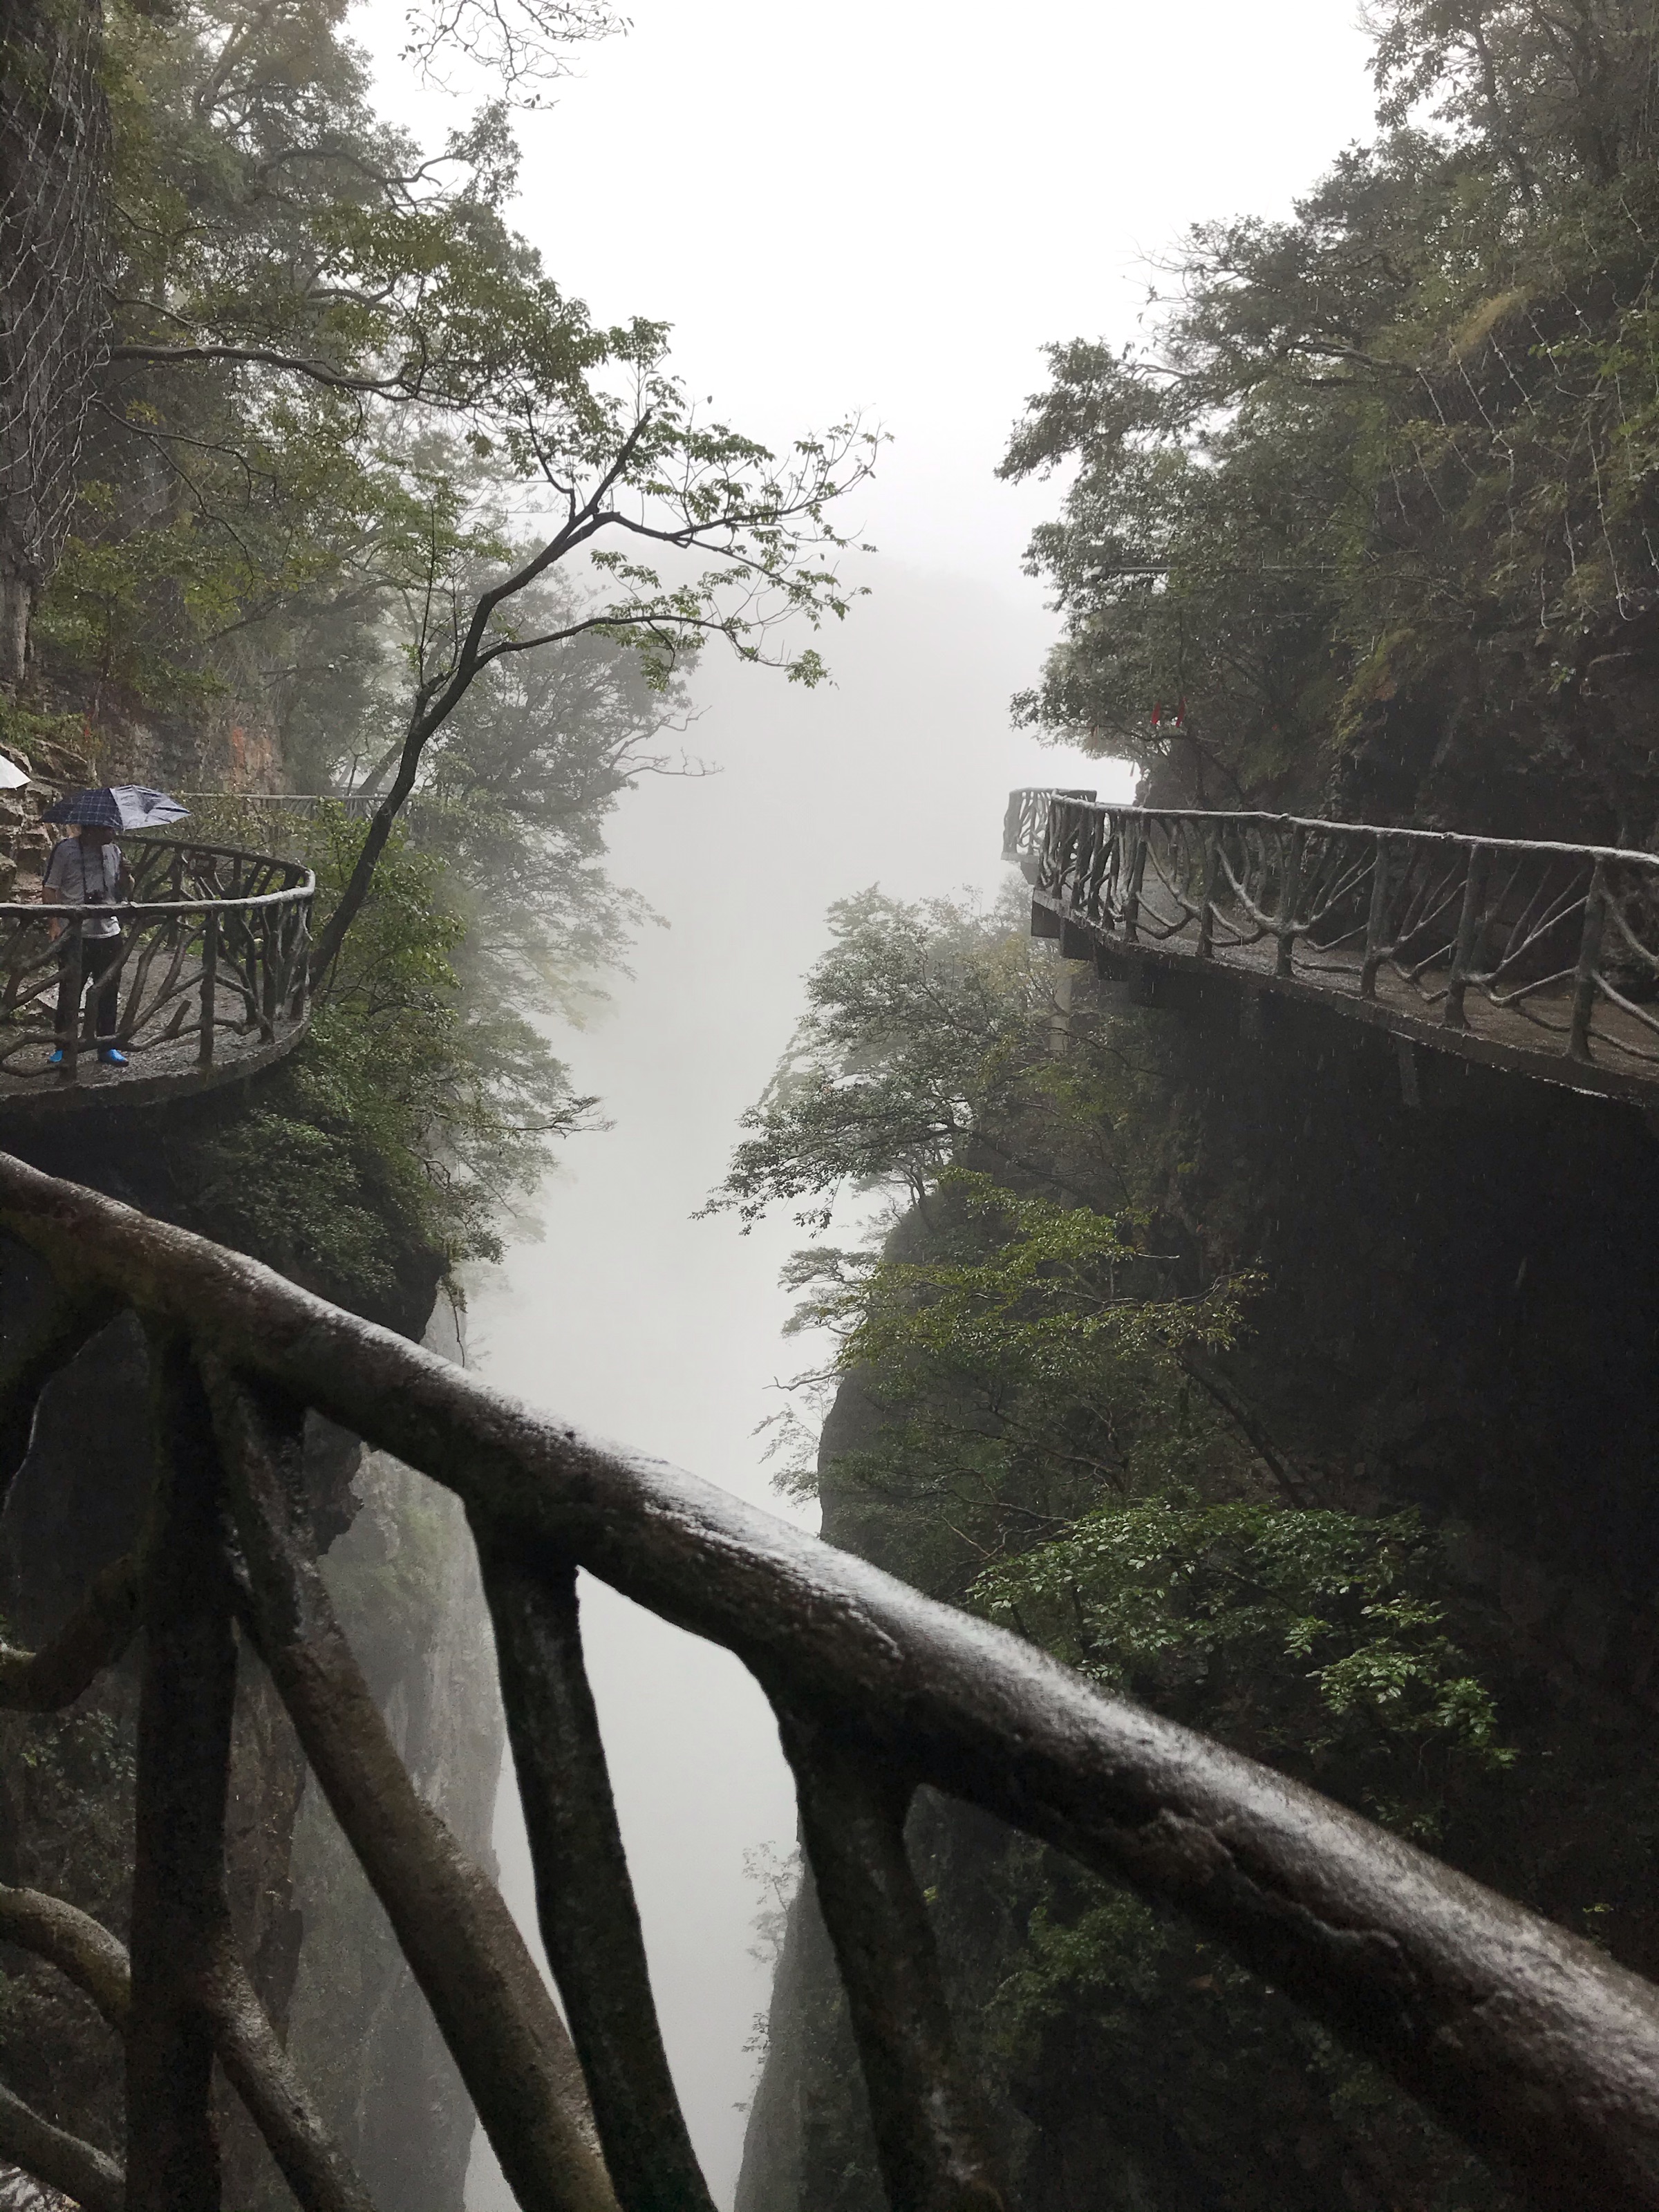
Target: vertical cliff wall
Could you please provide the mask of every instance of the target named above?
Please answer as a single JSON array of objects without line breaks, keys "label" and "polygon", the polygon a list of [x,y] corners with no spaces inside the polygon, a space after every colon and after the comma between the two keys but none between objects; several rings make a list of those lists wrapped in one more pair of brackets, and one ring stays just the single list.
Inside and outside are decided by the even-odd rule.
[{"label": "vertical cliff wall", "polygon": [[[1393,1040],[1316,1008],[1273,1006],[1249,1029],[1224,994],[1179,1012],[1078,978],[1081,1018],[1111,1024],[1124,1053],[1161,1071],[1133,1165],[1162,1252],[1177,1255],[1188,1288],[1250,1269],[1262,1279],[1241,1340],[1218,1360],[1232,1390],[1321,1507],[1366,1516],[1413,1506],[1443,1540],[1448,1604],[1494,1696],[1513,1767],[1451,1795],[1433,1848],[1656,1975],[1659,1941],[1648,1844],[1659,1810],[1659,1133],[1638,1110],[1419,1050],[1404,1066]],[[1384,2082],[1179,1925],[962,1808],[932,1801],[912,1820],[911,1849],[929,1893],[959,2024],[1010,2160],[1018,2212],[1387,2212],[1401,2203],[1481,2212],[1511,2203],[1481,2167]],[[878,2212],[883,2204],[843,2004],[810,1898],[798,1908],[774,1996],[769,2052],[751,2114],[738,2212]],[[831,1540],[903,1572],[907,1533],[878,1497],[839,1480],[837,1462],[871,1444],[881,1417],[854,1376],[843,1384],[823,1441],[823,1528]]]}]

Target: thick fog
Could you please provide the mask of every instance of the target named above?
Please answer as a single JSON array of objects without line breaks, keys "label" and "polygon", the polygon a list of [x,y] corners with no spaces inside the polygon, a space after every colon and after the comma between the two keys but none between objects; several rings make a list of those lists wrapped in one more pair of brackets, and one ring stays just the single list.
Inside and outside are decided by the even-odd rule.
[{"label": "thick fog", "polygon": [[[474,1285],[469,1337],[489,1377],[599,1430],[673,1460],[778,1510],[752,1430],[780,1401],[773,1383],[806,1356],[779,1334],[788,1305],[775,1283],[784,1257],[805,1236],[787,1216],[742,1237],[732,1220],[690,1218],[723,1170],[740,1115],[769,1076],[798,1009],[801,972],[823,945],[830,901],[873,881],[902,894],[996,884],[1001,808],[1010,778],[1052,773],[1052,757],[1008,739],[1005,702],[1045,635],[1039,611],[1003,600],[988,585],[895,567],[837,647],[837,688],[805,696],[751,681],[752,672],[710,668],[697,735],[724,763],[718,778],[644,786],[618,819],[615,864],[672,924],[643,932],[607,1020],[566,1045],[584,1086],[601,1091],[613,1128],[568,1145],[541,1209],[546,1232]],[[743,2050],[767,1990],[750,1925],[761,1899],[743,1874],[746,1847],[793,1843],[793,1800],[767,1708],[736,1664],[590,1584],[586,1600],[590,1650],[673,2063],[719,2200],[729,2203],[752,2063]],[[521,1844],[509,1799],[499,1842],[515,1905],[528,1899]],[[479,2191],[473,2212],[507,2204]]]},{"label": "thick fog", "polygon": [[[883,550],[859,569],[872,592],[823,643],[836,684],[810,694],[711,656],[694,684],[702,715],[690,742],[723,771],[702,782],[647,781],[615,817],[614,869],[669,925],[641,927],[602,1021],[561,1041],[581,1090],[601,1092],[612,1128],[567,1144],[540,1209],[545,1233],[471,1286],[471,1348],[493,1381],[772,1505],[756,1428],[801,1353],[782,1340],[778,1269],[799,1234],[787,1219],[740,1237],[730,1220],[694,1221],[799,1011],[799,976],[824,945],[826,905],[873,882],[903,896],[996,885],[1002,799],[1019,781],[1115,784],[1110,769],[1044,750],[1010,731],[1008,695],[1034,678],[1054,623],[1018,563],[1030,522],[1053,507],[1054,488],[1000,486],[992,473],[1021,400],[1042,381],[1041,344],[1077,334],[1132,337],[1160,246],[1200,216],[1278,210],[1370,120],[1363,38],[1344,0],[1282,0],[1266,11],[1189,0],[1149,10],[1055,0],[994,13],[919,0],[845,0],[834,9],[761,0],[630,0],[631,35],[588,52],[551,111],[526,118],[523,223],[560,280],[606,319],[639,312],[672,320],[678,364],[726,418],[775,440],[861,406],[896,440],[849,521]],[[767,1978],[748,1953],[758,1896],[743,1872],[746,1848],[793,1841],[791,1793],[765,1706],[734,1663],[591,1589],[586,1603],[594,1671],[673,2064],[720,2203],[730,2203],[755,2058],[745,2049]],[[384,102],[431,134],[456,112],[397,75],[398,10],[365,19],[384,64]],[[528,1877],[509,1791],[498,1836],[508,1896],[529,1916]],[[510,2203],[485,2152],[474,2161],[470,2212]]]}]

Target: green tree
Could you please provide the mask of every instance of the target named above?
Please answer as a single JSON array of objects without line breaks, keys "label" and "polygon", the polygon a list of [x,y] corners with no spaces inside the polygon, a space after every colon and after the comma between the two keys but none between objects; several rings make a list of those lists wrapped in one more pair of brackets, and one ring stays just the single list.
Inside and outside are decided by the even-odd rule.
[{"label": "green tree", "polygon": [[763,1098],[742,1118],[745,1136],[711,1206],[752,1220],[774,1204],[806,1199],[803,1224],[827,1225],[839,1192],[882,1189],[923,1200],[948,1166],[982,1167],[992,1158],[1048,1188],[1063,1187],[1080,1146],[1090,1173],[1109,1173],[1111,1104],[1131,1073],[1115,1043],[1070,1022],[1048,947],[1030,939],[1018,896],[1012,893],[989,911],[969,901],[896,902],[873,888],[830,908],[830,949],[805,977],[806,1013]]},{"label": "green tree", "polygon": [[[546,1139],[591,1126],[594,1100],[579,1096],[538,1029],[512,1006],[466,994],[456,969],[467,924],[449,897],[442,860],[413,848],[401,835],[392,840],[356,929],[316,1004],[309,1037],[243,1115],[193,1151],[188,1206],[192,1224],[350,1306],[384,1303],[411,1266],[436,1282],[468,1260],[499,1257],[501,1220],[543,1173]],[[301,842],[325,905],[351,877],[366,827],[333,807],[304,827]]]},{"label": "green tree", "polygon": [[1037,726],[1139,761],[1153,798],[1206,805],[1273,805],[1538,834],[1649,840],[1659,811],[1651,704],[1659,662],[1659,579],[1651,460],[1658,393],[1651,301],[1653,20],[1629,0],[1574,0],[1559,10],[1472,0],[1391,0],[1374,11],[1382,136],[1346,154],[1284,222],[1249,218],[1194,229],[1154,282],[1155,322],[1144,349],[1074,341],[1050,350],[1051,383],[1017,430],[1003,469],[1011,477],[1075,469],[1058,517],[1034,535],[1030,565],[1051,580],[1066,622],[1064,640],[1019,712]]},{"label": "green tree", "polygon": [[[186,708],[216,690],[269,702],[322,775],[354,764],[380,804],[317,951],[319,974],[337,957],[398,815],[423,776],[428,749],[482,674],[503,662],[601,640],[624,647],[658,687],[710,639],[811,684],[823,665],[802,634],[846,613],[832,503],[871,469],[876,437],[849,422],[776,454],[696,405],[669,368],[665,325],[641,319],[605,328],[559,287],[507,220],[518,159],[505,106],[489,106],[432,158],[374,117],[362,62],[343,39],[341,0],[191,0],[161,21],[118,4],[110,38],[115,167],[110,365],[97,390],[73,531],[36,629],[57,685],[94,718],[106,695]],[[597,9],[533,4],[519,10],[445,3],[417,22],[415,46],[429,59],[454,46],[493,57],[520,92],[556,57],[557,40],[603,27]]]}]

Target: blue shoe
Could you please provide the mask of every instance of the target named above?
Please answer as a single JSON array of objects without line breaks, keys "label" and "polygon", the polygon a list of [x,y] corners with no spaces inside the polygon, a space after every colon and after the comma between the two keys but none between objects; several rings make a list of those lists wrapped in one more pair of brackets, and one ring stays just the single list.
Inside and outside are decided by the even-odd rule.
[{"label": "blue shoe", "polygon": [[64,1061],[64,1054],[62,1048],[58,1048],[50,1055],[47,1065],[54,1067],[62,1066]]},{"label": "blue shoe", "polygon": [[128,1064],[128,1057],[116,1048],[111,1047],[99,1048],[98,1058],[101,1064],[125,1068]]}]

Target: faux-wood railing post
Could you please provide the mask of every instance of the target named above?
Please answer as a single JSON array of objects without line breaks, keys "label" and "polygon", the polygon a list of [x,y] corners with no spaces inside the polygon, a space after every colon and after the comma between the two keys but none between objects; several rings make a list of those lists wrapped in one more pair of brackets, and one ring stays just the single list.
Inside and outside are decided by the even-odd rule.
[{"label": "faux-wood railing post", "polygon": [[60,1013],[58,1024],[57,1048],[62,1053],[59,1082],[72,1085],[77,1080],[78,1070],[81,995],[84,986],[83,923],[78,914],[68,924],[70,941],[64,963],[64,988],[60,989],[59,1007],[68,1001],[67,1021]]},{"label": "faux-wood railing post", "polygon": [[1128,871],[1124,896],[1123,925],[1125,938],[1131,942],[1135,942],[1141,890],[1147,853],[1147,839],[1144,826],[1137,821],[1127,832],[1130,848]]},{"label": "faux-wood railing post", "polygon": [[646,1952],[581,1648],[574,1565],[568,1558],[528,1544],[521,1530],[495,1531],[486,1523],[477,1529],[486,1595],[494,1624],[501,1687],[534,1871],[538,1917],[544,1945],[585,2073],[607,2165],[622,2212],[713,2212],[667,2064],[651,1989]]},{"label": "faux-wood railing post", "polygon": [[200,1066],[211,1065],[214,1056],[214,1033],[216,1007],[218,940],[216,915],[210,910],[204,912],[200,992],[200,1024],[198,1058]]},{"label": "faux-wood railing post", "polygon": [[338,1622],[316,1562],[302,1486],[303,1406],[282,1392],[256,1392],[211,1364],[208,1373],[229,1470],[229,1486],[246,1571],[251,1629],[323,1794],[377,1895],[449,2050],[517,2202],[538,2212],[619,2212],[616,2197],[590,2134],[580,2069],[567,2029],[495,1884],[462,1852],[443,1821],[416,1792]]},{"label": "faux-wood railing post", "polygon": [[1471,851],[1443,1019],[1443,1025],[1464,1030],[1468,1026],[1464,1002],[1468,984],[1473,975],[1483,918],[1483,907],[1490,858],[1488,848],[1478,845]]},{"label": "faux-wood railing post", "polygon": [[1081,903],[1087,920],[1097,924],[1100,919],[1103,884],[1109,859],[1109,826],[1104,817],[1091,815],[1087,817],[1089,827],[1089,861]]},{"label": "faux-wood railing post", "polygon": [[310,940],[308,924],[309,908],[297,902],[294,910],[292,961],[293,984],[290,1002],[290,1018],[296,1023],[304,1019],[307,1011],[309,974]]},{"label": "faux-wood railing post", "polygon": [[780,1708],[780,1731],[797,1784],[803,1838],[844,1988],[868,2096],[882,2172],[892,2212],[1005,2212],[1006,2200],[970,2081],[956,2042],[925,1899],[909,1863],[903,1834],[911,1789],[894,1773],[890,1753],[877,1744],[859,1745]]},{"label": "faux-wood railing post", "polygon": [[151,1514],[144,1540],[142,1605],[146,1644],[139,1710],[131,1951],[132,1991],[126,2072],[127,2212],[220,2212],[220,2166],[211,2100],[215,2034],[203,2001],[224,1920],[224,1835],[236,1666],[229,1580],[222,1547],[218,1461],[199,1378],[184,1340],[155,1333],[151,1346],[158,1464]]},{"label": "faux-wood railing post", "polygon": [[1282,880],[1280,909],[1276,932],[1277,940],[1275,974],[1286,978],[1292,974],[1296,910],[1300,899],[1304,831],[1298,826],[1292,830]]},{"label": "faux-wood railing post", "polygon": [[1213,957],[1214,901],[1220,866],[1220,835],[1214,823],[1206,824],[1204,833],[1201,897],[1197,950],[1198,957],[1208,960]]},{"label": "faux-wood railing post", "polygon": [[1382,937],[1387,911],[1390,857],[1387,838],[1380,837],[1376,841],[1360,988],[1361,998],[1375,999],[1377,972],[1387,951]]},{"label": "faux-wood railing post", "polygon": [[268,1042],[275,1039],[278,988],[276,947],[273,933],[280,933],[284,915],[284,909],[264,908],[258,910],[257,940],[260,981],[259,1018],[262,1041]]},{"label": "faux-wood railing post", "polygon": [[1585,1062],[1590,1059],[1590,1028],[1597,994],[1600,952],[1604,931],[1607,898],[1604,863],[1596,861],[1586,899],[1575,976],[1574,994],[1568,1050],[1571,1058]]}]

